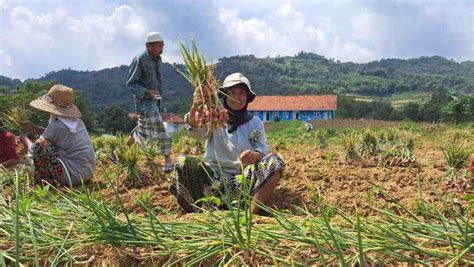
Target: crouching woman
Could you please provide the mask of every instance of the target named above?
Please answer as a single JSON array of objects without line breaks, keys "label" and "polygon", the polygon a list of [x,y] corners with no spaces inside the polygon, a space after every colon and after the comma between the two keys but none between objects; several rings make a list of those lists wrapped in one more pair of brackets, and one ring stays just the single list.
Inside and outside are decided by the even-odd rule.
[{"label": "crouching woman", "polygon": [[248,104],[254,100],[255,94],[251,89],[249,80],[240,73],[234,73],[225,78],[220,98],[229,115],[228,123],[223,127],[212,131],[205,126],[201,126],[196,115],[198,108],[195,100],[186,118],[188,128],[195,137],[206,139],[205,154],[203,160],[190,157],[181,157],[176,164],[174,174],[170,188],[171,193],[176,197],[179,204],[186,212],[194,212],[197,208],[196,201],[206,197],[213,196],[220,197],[222,193],[228,196],[240,195],[245,188],[253,196],[251,209],[253,213],[258,213],[258,202],[264,203],[269,199],[282,176],[285,165],[280,154],[269,154],[263,123],[259,118],[250,114],[247,109]]},{"label": "crouching woman", "polygon": [[51,87],[48,93],[31,102],[30,105],[39,110],[49,113],[50,117],[47,127],[43,128],[34,124],[30,123],[30,129],[38,133],[42,133],[39,139],[33,143],[26,135],[22,135],[22,140],[28,148],[30,154],[34,163],[35,179],[35,183],[40,183],[47,182],[56,186],[62,185],[73,186],[92,179],[95,168],[96,160],[92,145],[86,128],[81,118],[81,113],[77,107],[73,104],[74,97],[74,93],[73,89],[63,85],[58,84]]}]

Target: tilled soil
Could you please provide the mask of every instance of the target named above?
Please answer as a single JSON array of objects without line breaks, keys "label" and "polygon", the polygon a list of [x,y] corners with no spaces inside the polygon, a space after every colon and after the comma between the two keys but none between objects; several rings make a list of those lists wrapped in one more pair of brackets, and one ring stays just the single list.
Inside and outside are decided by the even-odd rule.
[{"label": "tilled soil", "polygon": [[[296,214],[302,214],[306,212],[317,214],[318,210],[315,198],[320,198],[327,204],[332,205],[352,215],[356,209],[364,215],[374,215],[378,213],[377,209],[392,208],[396,202],[414,211],[421,198],[442,208],[442,203],[438,200],[441,195],[452,197],[455,205],[463,206],[467,204],[463,199],[463,195],[457,193],[452,189],[444,187],[444,178],[447,168],[443,160],[441,152],[428,143],[424,143],[415,148],[416,165],[410,167],[390,166],[376,166],[368,167],[345,164],[342,148],[336,145],[331,145],[326,149],[320,149],[307,144],[299,144],[275,151],[283,156],[286,164],[285,173],[269,202],[269,206]],[[181,216],[182,212],[175,199],[168,191],[169,184],[167,176],[157,171],[150,171],[144,168],[142,171],[147,178],[144,184],[139,188],[128,188],[121,186],[119,191],[126,208],[131,211],[141,213],[143,209],[137,200],[142,194],[149,194],[148,204],[164,214],[175,218]],[[116,201],[112,188],[101,189],[101,194],[111,201]],[[104,168],[116,168],[108,162],[103,162],[107,165],[100,165],[97,172],[102,172]],[[156,160],[157,166],[161,166],[162,161],[158,156]],[[102,177],[99,173],[96,177]]]}]

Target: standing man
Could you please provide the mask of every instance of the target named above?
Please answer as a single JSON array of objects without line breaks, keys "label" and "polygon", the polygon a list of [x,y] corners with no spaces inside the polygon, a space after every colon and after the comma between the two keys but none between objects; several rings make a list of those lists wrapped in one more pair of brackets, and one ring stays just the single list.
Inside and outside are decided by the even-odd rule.
[{"label": "standing man", "polygon": [[166,174],[173,170],[173,165],[170,157],[171,145],[171,140],[164,127],[162,117],[160,114],[160,107],[162,88],[162,75],[161,56],[164,46],[164,42],[160,33],[156,32],[150,32],[147,37],[146,42],[146,50],[132,60],[126,84],[134,94],[136,112],[138,113],[138,122],[136,127],[132,130],[131,135],[127,141],[127,145],[131,145],[134,142],[144,146],[156,145],[161,153],[165,156],[165,165],[163,170]]}]

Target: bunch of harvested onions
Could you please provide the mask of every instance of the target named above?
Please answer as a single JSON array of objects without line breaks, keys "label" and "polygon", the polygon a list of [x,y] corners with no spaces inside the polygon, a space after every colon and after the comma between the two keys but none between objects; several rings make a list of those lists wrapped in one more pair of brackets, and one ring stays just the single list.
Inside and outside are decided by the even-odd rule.
[{"label": "bunch of harvested onions", "polygon": [[195,40],[192,40],[192,46],[190,50],[185,44],[180,43],[181,51],[185,65],[187,71],[183,71],[176,67],[175,68],[194,88],[193,102],[197,109],[195,116],[199,126],[206,125],[211,129],[216,129],[224,126],[228,119],[228,114],[219,100],[218,93],[219,88],[214,73],[214,65],[206,65],[205,59],[198,51]]}]

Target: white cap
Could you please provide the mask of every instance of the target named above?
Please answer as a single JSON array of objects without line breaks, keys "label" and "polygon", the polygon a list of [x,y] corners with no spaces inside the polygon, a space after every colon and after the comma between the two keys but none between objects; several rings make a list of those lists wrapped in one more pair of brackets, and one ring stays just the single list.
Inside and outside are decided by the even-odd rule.
[{"label": "white cap", "polygon": [[151,32],[149,33],[148,34],[146,39],[146,43],[149,43],[163,41],[163,39],[162,35],[158,32]]}]

